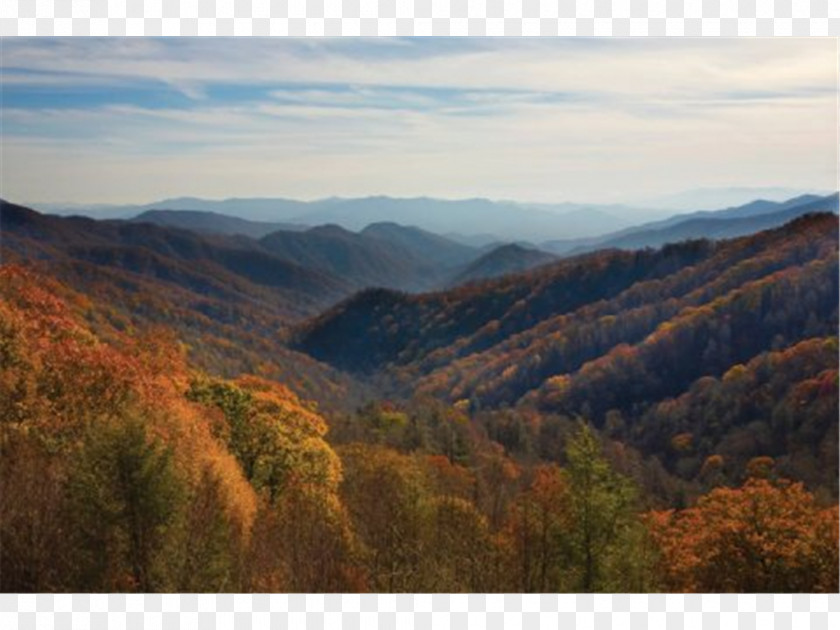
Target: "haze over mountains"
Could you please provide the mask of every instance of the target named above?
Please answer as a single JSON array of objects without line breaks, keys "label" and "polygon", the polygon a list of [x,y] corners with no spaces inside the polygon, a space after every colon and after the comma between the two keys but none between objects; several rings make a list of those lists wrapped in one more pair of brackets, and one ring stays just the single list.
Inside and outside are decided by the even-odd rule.
[{"label": "haze over mountains", "polygon": [[[727,206],[723,210],[703,209],[686,212],[615,205],[562,203],[556,204],[531,204],[481,199],[447,200],[428,198],[394,198],[382,196],[353,199],[332,198],[309,202],[277,198],[257,198],[214,200],[183,197],[140,205],[82,207],[46,204],[42,209],[61,215],[80,214],[100,219],[127,219],[185,228],[207,233],[240,234],[259,239],[276,230],[298,231],[331,223],[357,233],[372,223],[394,223],[405,227],[412,226],[472,247],[517,243],[557,254],[576,253],[607,247],[654,246],[680,238],[737,236],[771,226],[773,221],[742,223],[740,227],[698,223],[664,233],[664,228],[692,219],[743,218],[769,214],[826,197],[810,194],[794,196],[780,201],[775,198],[789,189],[756,189],[774,199],[756,198],[744,204]],[[724,198],[741,198],[753,189],[716,190]],[[625,239],[628,234],[655,230],[661,233]]]},{"label": "haze over mountains", "polygon": [[699,210],[711,210],[717,208],[733,207],[745,205],[755,200],[766,200],[780,202],[807,194],[812,194],[816,196],[825,196],[830,194],[831,190],[805,190],[789,187],[733,187],[699,188],[666,195],[662,195],[644,200],[641,205],[657,208],[669,209],[675,212],[687,212]]},{"label": "haze over mountains", "polygon": [[[208,210],[145,210],[127,220],[96,221],[88,218],[44,215],[11,204],[3,211],[11,249],[35,248],[75,260],[152,273],[160,277],[175,278],[190,290],[201,285],[206,293],[224,295],[235,282],[223,280],[231,273],[251,287],[246,293],[254,293],[254,285],[273,291],[287,292],[284,309],[306,316],[363,288],[379,287],[412,292],[433,290],[520,272],[552,262],[555,258],[604,249],[639,249],[699,238],[717,239],[737,237],[776,227],[808,212],[838,212],[838,194],[824,197],[804,195],[781,202],[758,200],[737,207],[680,214],[591,237],[545,240],[550,234],[567,234],[567,222],[581,222],[589,216],[588,229],[615,227],[600,209],[575,210],[560,214],[485,201],[393,200],[384,197],[364,200],[329,200],[325,209],[310,210],[307,221],[334,220],[356,225],[392,212],[422,223],[437,225],[447,236],[396,221],[375,221],[354,231],[336,223],[309,225],[295,222],[255,221],[238,215],[267,215],[275,200],[252,199],[210,202],[210,206],[237,208],[237,217]],[[468,244],[451,237],[452,230],[472,225],[471,232],[509,224],[516,217],[519,228],[476,237]],[[513,237],[523,232],[540,236],[534,243]],[[205,202],[186,198],[173,203],[202,206]],[[292,202],[286,213],[300,211],[300,202]],[[523,228],[536,215],[542,222]]]},{"label": "haze over mountains", "polygon": [[197,210],[147,210],[129,219],[138,223],[149,223],[186,229],[197,232],[227,234],[234,235],[239,234],[258,239],[272,232],[279,230],[301,230],[306,229],[307,225],[299,225],[291,223],[254,221],[230,215],[220,214],[216,212]]},{"label": "haze over mountains", "polygon": [[675,215],[666,219],[636,226],[594,238],[580,239],[567,239],[543,242],[542,248],[558,254],[573,254],[610,248],[631,249],[654,247],[691,238],[708,238],[717,239],[741,236],[781,225],[792,219],[810,212],[838,212],[838,194],[824,196],[804,195],[782,202],[757,200],[741,206],[714,211],[701,211]]},{"label": "haze over mountains", "polygon": [[[628,208],[621,206],[602,206],[591,204],[529,204],[481,199],[449,200],[426,198],[397,198],[375,196],[356,199],[332,198],[309,202],[279,198],[230,199],[218,201],[184,197],[140,205],[86,207],[45,205],[45,210],[59,214],[82,214],[102,219],[131,219],[150,211],[155,213],[145,217],[155,222],[174,221],[174,214],[160,212],[179,210],[230,216],[262,224],[267,223],[315,226],[334,223],[355,232],[372,223],[387,221],[414,226],[441,234],[462,235],[468,239],[479,233],[491,235],[482,244],[496,240],[540,240],[544,234],[562,234],[572,237],[595,236],[607,230],[628,226],[631,222],[624,217]],[[244,227],[250,232],[259,231],[259,226]],[[202,216],[196,215],[192,220],[198,223]]]}]

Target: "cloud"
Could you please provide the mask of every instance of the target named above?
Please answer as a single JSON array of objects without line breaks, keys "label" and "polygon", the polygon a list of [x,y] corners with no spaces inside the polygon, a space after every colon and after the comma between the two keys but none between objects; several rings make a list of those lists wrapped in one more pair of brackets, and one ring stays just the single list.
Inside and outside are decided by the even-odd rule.
[{"label": "cloud", "polygon": [[538,201],[622,201],[687,188],[723,185],[776,185],[830,188],[836,183],[836,43],[832,40],[533,40],[513,39],[405,40],[75,39],[3,40],[3,195],[20,200],[137,201],[188,194],[214,197],[276,195],[306,198],[373,194],[499,197]]},{"label": "cloud", "polygon": [[765,89],[768,84],[787,91],[811,85],[834,85],[836,43],[829,39],[699,40],[620,40],[613,42],[590,40],[467,39],[456,42],[439,38],[418,40],[388,39],[337,40],[215,39],[58,39],[45,44],[33,39],[5,40],[3,67],[160,81],[174,85],[218,82],[382,85],[550,91],[610,91],[617,94],[666,95],[689,95],[739,87],[746,89]]}]

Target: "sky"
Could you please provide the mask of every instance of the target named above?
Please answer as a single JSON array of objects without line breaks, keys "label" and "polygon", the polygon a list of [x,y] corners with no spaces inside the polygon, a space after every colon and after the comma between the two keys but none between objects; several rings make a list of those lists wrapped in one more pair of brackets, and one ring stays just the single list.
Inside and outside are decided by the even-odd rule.
[{"label": "sky", "polygon": [[836,38],[636,39],[411,38],[407,39],[7,38],[0,41],[0,160],[0,198],[29,203],[144,203],[171,197],[282,197],[304,199],[376,195],[506,199],[530,202],[632,203],[689,189],[724,187],[787,187],[806,190],[836,190],[838,174],[837,98],[838,46]]}]

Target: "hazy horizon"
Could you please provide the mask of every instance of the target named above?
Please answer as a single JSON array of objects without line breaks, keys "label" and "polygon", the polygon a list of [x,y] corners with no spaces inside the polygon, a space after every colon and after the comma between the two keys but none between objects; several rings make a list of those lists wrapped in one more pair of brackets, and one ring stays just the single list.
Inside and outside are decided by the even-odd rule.
[{"label": "hazy horizon", "polygon": [[423,199],[448,202],[482,200],[500,204],[508,203],[550,211],[568,206],[570,211],[575,211],[573,206],[638,210],[657,212],[724,209],[729,202],[724,202],[698,205],[690,203],[688,199],[708,197],[723,197],[740,198],[744,201],[733,201],[730,205],[740,205],[759,200],[784,201],[803,195],[811,194],[823,196],[832,194],[838,190],[807,188],[768,187],[739,187],[707,188],[677,191],[643,200],[625,203],[617,202],[597,203],[579,199],[567,199],[551,202],[514,199],[498,199],[483,197],[444,197],[421,195],[411,197],[382,194],[374,192],[356,197],[336,196],[304,198],[264,195],[221,197],[203,197],[187,194],[157,199],[148,199],[134,202],[120,203],[73,201],[44,201],[25,199],[9,199],[5,200],[36,208],[41,205],[49,211],[61,209],[74,210],[155,206],[165,209],[161,204],[166,202],[190,200],[213,203],[221,203],[242,201],[280,200],[310,204],[334,201],[347,201],[382,198],[403,201]]},{"label": "hazy horizon", "polygon": [[457,39],[250,39],[3,39],[2,171],[0,196],[13,201],[46,204],[139,204],[185,196],[213,199],[272,197],[303,200],[376,196],[508,200],[522,203],[651,205],[649,201],[705,189],[745,188],[832,191],[837,189],[837,41],[832,39],[599,40]]}]

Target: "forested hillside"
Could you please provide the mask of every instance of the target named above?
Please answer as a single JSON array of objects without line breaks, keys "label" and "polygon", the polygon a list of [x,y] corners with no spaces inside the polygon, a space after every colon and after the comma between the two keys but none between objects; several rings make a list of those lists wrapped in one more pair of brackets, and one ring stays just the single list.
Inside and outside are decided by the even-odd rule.
[{"label": "forested hillside", "polygon": [[195,232],[150,224],[115,221],[97,221],[81,217],[62,218],[41,214],[24,207],[2,202],[0,206],[0,223],[2,227],[4,256],[28,260],[44,260],[62,262],[78,262],[131,273],[232,303],[246,300],[253,303],[268,302],[266,294],[273,294],[272,309],[287,318],[299,317],[316,311],[349,291],[350,287],[340,279],[269,254],[254,241],[243,237],[216,235],[200,235]]},{"label": "forested hillside", "polygon": [[[315,535],[329,565],[306,562],[323,576],[322,589],[356,588],[350,573],[343,577],[346,520],[337,501],[339,470],[334,452],[323,440],[325,421],[281,385],[250,376],[231,381],[212,380],[186,366],[181,345],[158,329],[143,335],[129,335],[110,329],[107,343],[84,321],[91,302],[50,279],[8,264],[0,268],[0,418],[0,559],[2,591],[34,591],[275,590],[294,586],[288,561],[269,550],[274,532],[282,539]],[[290,504],[307,506],[294,509],[295,519],[288,519]],[[313,516],[306,525],[302,514],[308,509]]]},{"label": "forested hillside", "polygon": [[495,247],[457,273],[449,283],[450,287],[524,271],[554,261],[555,257],[548,253],[514,244],[510,244]]},{"label": "forested hillside", "polygon": [[299,393],[326,401],[354,403],[354,392],[364,390],[359,384],[305,355],[289,350],[280,340],[281,332],[289,322],[316,311],[351,291],[349,284],[335,277],[286,262],[260,250],[251,239],[207,235],[159,226],[75,218],[50,217],[13,204],[0,203],[0,259],[5,264],[19,262],[38,270],[41,276],[55,278],[84,295],[90,305],[84,316],[96,330],[107,336],[112,328],[129,334],[156,326],[185,344],[190,362],[221,376],[252,373],[279,380]]},{"label": "forested hillside", "polygon": [[429,251],[424,254],[410,244],[406,248],[406,240],[394,241],[394,237],[399,238],[401,229],[378,234],[373,230],[354,233],[335,225],[322,225],[302,232],[278,231],[261,238],[260,243],[266,250],[279,257],[307,268],[325,272],[342,278],[351,283],[354,289],[370,287],[386,287],[414,291],[435,288],[455,265],[447,258],[439,262],[433,255],[437,252]]},{"label": "forested hillside", "polygon": [[[727,241],[693,241],[638,251],[602,251],[439,292],[415,295],[384,289],[368,289],[293,327],[343,281],[318,269],[294,268],[253,241],[128,223],[51,218],[5,203],[0,277],[0,590],[7,591],[838,591],[838,465],[837,218],[829,213],[803,217],[778,229]],[[419,246],[428,235],[382,225],[364,237]],[[466,251],[431,239],[441,257]]]},{"label": "forested hillside", "polygon": [[[512,334],[529,328],[541,320],[617,294],[642,279],[663,277],[708,255],[709,243],[695,243],[687,246],[665,248],[661,251],[623,252],[602,252],[589,256],[565,260],[527,273],[469,285],[444,292],[410,295],[384,290],[370,290],[361,292],[300,327],[297,344],[312,355],[352,371],[378,370],[391,363],[406,364],[423,359],[439,348],[449,355],[442,358],[441,363],[449,362],[455,357],[490,346]],[[352,331],[365,331],[365,335],[351,334]]]},{"label": "forested hillside", "polygon": [[[552,425],[583,416],[615,438],[658,460],[672,475],[699,482],[705,457],[724,454],[727,480],[739,479],[749,458],[764,455],[783,458],[783,471],[813,484],[832,497],[837,497],[837,377],[836,344],[838,303],[837,217],[826,214],[805,216],[781,228],[730,241],[696,241],[636,252],[602,252],[560,262],[528,273],[437,294],[409,296],[379,291],[357,295],[299,329],[297,347],[343,370],[388,380],[393,395],[424,395],[464,405],[474,413],[492,416],[494,410],[509,410],[523,427],[515,439],[501,440],[505,447],[548,454],[556,451]],[[805,353],[815,354],[804,373],[792,372],[765,392],[768,398],[757,408],[725,388],[726,394],[740,409],[733,419],[716,418],[714,429],[706,429],[701,418],[719,413],[721,401],[712,399],[686,417],[678,412],[680,402],[718,379],[726,386],[751,365]],[[800,411],[791,418],[791,398],[799,395]],[[538,413],[536,426],[522,418]],[[683,452],[672,444],[689,441]],[[809,383],[824,383],[808,390]]]}]

